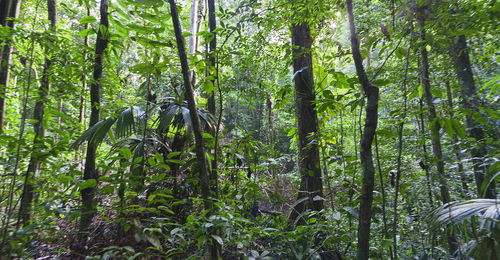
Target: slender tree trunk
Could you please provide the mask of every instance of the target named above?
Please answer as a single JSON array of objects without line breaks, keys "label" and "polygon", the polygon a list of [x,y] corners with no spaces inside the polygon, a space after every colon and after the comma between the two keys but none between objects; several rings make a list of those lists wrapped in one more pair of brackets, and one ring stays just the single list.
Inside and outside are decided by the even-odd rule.
[{"label": "slender tree trunk", "polygon": [[[429,118],[431,122],[431,138],[433,153],[437,161],[436,163],[438,178],[440,185],[441,200],[443,203],[447,203],[451,201],[445,173],[441,142],[440,137],[440,124],[438,121],[436,110],[433,101],[433,96],[431,92],[429,67],[428,56],[426,45],[426,38],[424,10],[422,7],[417,15],[417,19],[420,26],[420,35],[421,45],[420,49],[422,72],[422,82],[425,99],[429,112]],[[450,254],[453,255],[457,248],[457,243],[456,239],[450,230],[447,230],[447,236]]]},{"label": "slender tree trunk", "polygon": [[301,22],[292,24],[292,42],[295,94],[296,112],[298,127],[298,148],[299,152],[298,157],[298,167],[301,179],[300,187],[296,203],[289,216],[289,222],[292,224],[296,223],[300,225],[305,224],[305,218],[301,215],[308,210],[319,211],[323,209],[323,191],[317,135],[317,115],[314,104],[315,100],[315,90],[313,74],[311,49],[313,41],[310,29],[308,22]]},{"label": "slender tree trunk", "polygon": [[[28,169],[25,175],[24,184],[19,213],[20,219],[23,225],[24,226],[28,225],[31,217],[31,211],[35,188],[33,183],[38,176],[41,165],[41,161],[38,159],[40,151],[44,148],[44,142],[45,130],[43,126],[45,107],[50,90],[50,79],[49,79],[52,60],[49,58],[51,46],[47,44],[46,49],[46,57],[40,86],[38,92],[38,99],[35,105],[33,118],[37,121],[34,124],[34,130],[35,134],[33,142],[33,147]],[[48,18],[50,22],[49,33],[55,35],[57,31],[57,4],[56,0],[47,0],[48,14]],[[49,41],[53,44],[55,39]]]},{"label": "slender tree trunk", "polygon": [[[100,90],[101,86],[100,81],[102,77],[103,69],[103,62],[104,54],[108,44],[107,35],[102,35],[107,33],[107,28],[109,27],[108,14],[108,5],[107,0],[101,0],[100,5],[100,28],[105,28],[105,31],[99,30],[98,31],[96,43],[93,79],[92,83],[90,87],[91,111],[89,124],[89,128],[96,124],[99,120],[100,116]],[[96,201],[94,200],[97,186],[86,188],[80,191],[82,199],[82,205],[79,236],[79,241],[81,248],[84,248],[87,242],[89,229],[96,210]],[[89,140],[87,148],[84,173],[83,176],[83,181],[94,180],[97,184],[98,174],[96,167],[96,151],[97,145]]]},{"label": "slender tree trunk", "polygon": [[[210,65],[215,72],[216,60],[216,56],[217,40],[217,36],[215,32],[216,28],[215,4],[215,0],[207,0],[208,6],[208,20],[210,32],[214,35],[209,45],[209,53]],[[209,93],[209,97],[207,105],[208,107],[208,111],[214,115],[215,115],[215,93]],[[215,87],[216,82],[215,78],[219,75],[212,75],[212,73],[208,74],[214,76],[212,83]],[[209,69],[209,72],[212,71],[212,69]]]},{"label": "slender tree trunk", "polygon": [[[9,82],[11,58],[11,54],[12,50],[10,42],[6,42],[3,46],[0,47],[0,132],[2,132],[4,127],[5,115],[6,95],[8,90]],[[18,18],[19,10],[22,0],[0,0],[0,26],[5,26],[10,28],[15,29],[15,21],[10,18]]]},{"label": "slender tree trunk", "polygon": [[[487,153],[484,141],[484,133],[480,124],[473,119],[472,112],[478,111],[479,104],[479,100],[474,82],[473,74],[470,62],[469,54],[467,46],[466,37],[462,35],[456,38],[452,43],[451,47],[453,54],[456,74],[461,85],[462,107],[467,110],[466,117],[467,132],[469,137],[475,139],[475,144],[471,152],[475,179],[478,193],[478,197],[482,197],[481,189],[488,166],[484,159]],[[493,181],[485,190],[484,197],[494,199],[495,197],[495,185]]]},{"label": "slender tree trunk", "polygon": [[[82,71],[81,77],[82,85],[82,90],[80,99],[79,116],[79,122],[83,127],[85,118],[86,101],[85,94],[87,87],[87,80],[86,71]],[[86,35],[84,41],[85,47],[89,47],[89,37],[90,36]],[[83,54],[83,60],[85,64],[87,61],[87,51],[85,50]],[[90,16],[90,9],[91,8],[87,7],[87,16]],[[85,29],[88,29],[88,23],[85,24]]]},{"label": "slender tree trunk", "polygon": [[205,199],[205,205],[207,209],[211,209],[211,206],[208,200],[210,196],[210,193],[208,181],[208,170],[205,157],[200,119],[196,107],[196,102],[194,98],[194,93],[189,75],[189,69],[187,57],[185,49],[184,40],[178,14],[177,8],[174,0],[169,0],[173,24],[176,37],[178,51],[181,64],[185,90],[185,97],[188,103],[188,107],[190,111],[190,115],[193,125],[193,131],[195,136],[196,148],[196,155],[198,159],[198,164],[200,183],[203,199]]},{"label": "slender tree trunk", "polygon": [[[461,161],[462,159],[460,155],[459,148],[457,147],[458,139],[456,135],[452,138],[453,144],[450,146],[452,146],[454,151],[457,162],[458,168],[458,173],[461,179],[463,196],[464,198],[468,198],[469,191],[467,181],[466,175],[465,174],[463,165]],[[449,80],[448,80],[444,83],[446,84],[447,98],[449,108],[449,112],[448,114],[450,119],[454,119],[453,107],[453,103],[451,89]]]},{"label": "slender tree trunk", "polygon": [[352,0],[346,0],[351,37],[351,47],[356,69],[357,75],[367,99],[366,108],[366,115],[364,129],[360,143],[360,157],[363,173],[363,181],[360,202],[358,234],[358,238],[357,259],[369,259],[369,242],[371,219],[373,197],[374,181],[374,174],[375,170],[372,155],[372,143],[375,135],[378,119],[378,111],[379,91],[378,87],[371,83],[366,74],[362,63],[362,59],[359,47],[359,41],[356,30],[353,13]]},{"label": "slender tree trunk", "polygon": [[[181,64],[181,68],[183,76],[185,90],[184,94],[187,101],[193,126],[193,130],[195,138],[195,150],[198,161],[199,178],[203,200],[204,200],[205,209],[213,211],[213,205],[210,200],[210,194],[209,173],[205,156],[203,140],[203,131],[201,125],[200,120],[196,106],[196,102],[194,96],[192,83],[190,79],[188,61],[185,49],[185,45],[176,4],[174,0],[169,0],[170,7],[177,45],[178,52]],[[212,241],[210,248],[211,259],[220,259],[220,254],[219,247],[216,245],[217,241]]]},{"label": "slender tree trunk", "polygon": [[[215,4],[215,0],[207,0],[208,10],[208,21],[210,32],[214,35],[209,45],[209,53],[210,67],[211,67],[208,71],[208,75],[214,77],[211,81],[213,86],[217,86],[215,85],[218,84],[218,71],[216,62],[217,52],[216,54],[217,42],[216,25]],[[218,154],[214,153],[214,159],[212,162],[212,171],[210,175],[211,188],[216,196],[218,193],[218,183],[217,162]],[[209,97],[207,102],[208,110],[212,115],[216,116],[215,91],[209,93]],[[215,151],[217,151],[218,142],[214,145],[216,146]],[[214,136],[219,134],[215,132],[211,134]],[[213,71],[216,73],[211,73]],[[215,140],[218,141],[218,138]]]}]

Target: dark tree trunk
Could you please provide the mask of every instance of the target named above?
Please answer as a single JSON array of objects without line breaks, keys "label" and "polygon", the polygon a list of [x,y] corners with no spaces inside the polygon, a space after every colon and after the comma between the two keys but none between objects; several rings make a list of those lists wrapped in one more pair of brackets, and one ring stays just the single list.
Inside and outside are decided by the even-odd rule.
[{"label": "dark tree trunk", "polygon": [[[215,53],[217,45],[216,36],[215,29],[216,31],[216,26],[215,5],[215,1],[213,0],[209,0],[207,1],[208,5],[208,20],[210,32],[214,35],[209,45],[209,52],[210,66],[215,68],[216,64],[216,53]],[[208,109],[208,111],[214,115],[215,115],[215,97],[214,92],[210,93],[209,94],[209,98],[207,103]],[[211,81],[213,82],[211,83],[215,85],[216,83],[215,79]],[[212,75],[216,77],[219,75]],[[208,70],[211,71],[213,70]]]},{"label": "dark tree trunk", "polygon": [[196,103],[189,73],[189,69],[187,57],[185,49],[184,40],[178,14],[176,5],[174,0],[169,0],[176,39],[179,56],[181,63],[181,67],[183,76],[185,92],[185,97],[187,101],[193,126],[193,131],[195,136],[196,150],[195,150],[198,161],[198,166],[202,196],[205,201],[205,205],[207,209],[211,209],[211,203],[209,203],[210,192],[208,180],[208,170],[205,157],[202,134],[201,122],[196,107]]},{"label": "dark tree trunk", "polygon": [[[5,116],[6,94],[8,89],[10,72],[10,64],[11,54],[12,50],[10,42],[6,42],[6,44],[0,47],[0,132],[2,132],[4,127]],[[0,0],[0,26],[5,26],[10,28],[15,29],[15,21],[8,18],[17,18],[19,13],[19,9],[21,4],[21,0]]]},{"label": "dark tree trunk", "polygon": [[[216,77],[211,81],[214,86],[217,84],[218,73],[216,61],[217,36],[215,31],[216,29],[215,0],[207,0],[208,8],[208,20],[210,32],[214,35],[209,45],[209,52],[210,66],[213,68],[207,71],[215,71],[214,75],[209,73],[209,75]],[[218,194],[218,185],[217,162],[217,158],[218,154],[214,153],[214,159],[212,162],[212,171],[210,175],[210,180],[212,192],[216,195]],[[209,94],[208,103],[207,101],[208,110],[212,115],[216,116],[215,92],[211,92]],[[214,132],[211,134],[215,137],[218,133]],[[218,146],[218,142],[214,145]],[[215,149],[216,152],[218,150],[217,147]],[[218,138],[215,139],[218,141]]]},{"label": "dark tree trunk", "polygon": [[308,210],[319,211],[323,209],[323,192],[319,153],[317,135],[317,115],[314,104],[315,98],[315,90],[313,74],[311,47],[313,42],[309,25],[306,21],[301,23],[292,25],[292,38],[293,60],[295,92],[296,112],[298,127],[298,148],[299,152],[298,161],[298,167],[301,179],[300,187],[296,203],[291,212],[289,218],[289,223],[305,224],[305,218],[301,216]]},{"label": "dark tree trunk", "polygon": [[[205,156],[203,140],[203,133],[198,112],[196,108],[196,102],[194,96],[189,70],[188,61],[185,49],[184,39],[182,34],[182,30],[176,5],[174,0],[169,0],[170,7],[177,45],[178,52],[181,64],[181,68],[183,77],[185,90],[184,94],[187,101],[193,126],[193,130],[195,138],[195,150],[198,162],[199,177],[199,181],[204,202],[205,209],[213,211],[213,205],[210,200],[210,196],[209,173]],[[212,241],[210,252],[211,256],[211,259],[220,259],[220,254],[219,247],[216,245],[217,241]]]},{"label": "dark tree trunk", "polygon": [[372,207],[374,183],[374,176],[375,170],[372,155],[372,145],[376,130],[378,119],[378,111],[379,91],[378,87],[371,83],[367,76],[362,63],[362,59],[359,47],[359,41],[356,30],[353,13],[352,0],[346,0],[351,36],[351,47],[356,69],[357,75],[367,99],[366,110],[366,115],[364,128],[360,143],[360,159],[363,171],[362,188],[360,200],[358,236],[357,259],[369,259],[369,241]]},{"label": "dark tree trunk", "polygon": [[[34,182],[39,173],[41,162],[39,159],[40,153],[44,148],[44,142],[45,130],[43,126],[45,107],[50,90],[50,82],[49,78],[52,61],[50,58],[50,51],[51,47],[48,43],[46,47],[46,55],[41,82],[38,92],[38,100],[35,105],[33,117],[36,121],[33,126],[35,134],[33,143],[33,147],[28,169],[25,175],[24,184],[19,213],[21,222],[24,226],[28,225],[31,217],[32,202],[34,197]],[[48,16],[50,23],[49,33],[54,37],[57,30],[57,4],[56,0],[47,0]],[[55,39],[49,41],[53,44]]]},{"label": "dark tree trunk", "polygon": [[[103,57],[108,44],[107,35],[103,35],[103,33],[107,33],[107,29],[109,25],[108,16],[108,5],[107,0],[101,0],[100,5],[100,28],[106,28],[106,31],[98,30],[96,43],[93,80],[90,88],[91,110],[89,128],[96,124],[99,120],[100,116],[100,90],[101,86],[100,81],[102,77],[103,69]],[[82,206],[80,224],[79,242],[82,249],[86,245],[89,231],[92,219],[96,210],[96,201],[94,200],[97,187],[91,187],[81,190]],[[85,181],[94,179],[97,183],[98,175],[95,163],[96,157],[96,144],[89,140],[87,149],[83,179]]]},{"label": "dark tree trunk", "polygon": [[[461,86],[461,95],[463,100],[462,104],[463,108],[467,110],[466,117],[467,132],[469,137],[474,138],[476,143],[471,152],[475,179],[478,193],[478,196],[482,197],[481,190],[482,184],[485,178],[486,171],[488,167],[486,161],[485,163],[484,158],[487,153],[484,141],[484,133],[480,124],[473,119],[471,113],[478,111],[479,101],[475,87],[465,35],[461,35],[452,42],[452,48],[456,73]],[[484,197],[494,199],[495,197],[495,186],[493,181],[485,191]]]},{"label": "dark tree trunk", "polygon": [[[420,35],[421,45],[420,49],[422,70],[421,74],[425,100],[428,108],[431,125],[430,129],[431,131],[431,138],[433,154],[437,162],[436,162],[438,178],[440,186],[441,200],[444,204],[451,201],[450,197],[444,165],[440,135],[440,124],[438,121],[436,110],[433,101],[433,96],[431,92],[429,67],[428,56],[426,45],[425,16],[424,18],[425,8],[420,8],[417,17],[420,27]],[[451,231],[447,229],[447,236],[450,255],[454,254],[458,247],[456,239]]]}]

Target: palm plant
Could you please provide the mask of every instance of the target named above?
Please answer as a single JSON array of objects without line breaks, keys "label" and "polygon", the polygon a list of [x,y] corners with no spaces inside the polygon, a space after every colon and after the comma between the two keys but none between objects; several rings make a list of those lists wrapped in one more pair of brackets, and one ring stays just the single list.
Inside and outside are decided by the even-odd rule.
[{"label": "palm plant", "polygon": [[[126,147],[133,153],[131,169],[133,183],[136,183],[134,190],[138,191],[142,190],[144,175],[144,165],[147,154],[154,153],[161,153],[169,164],[173,177],[177,177],[178,166],[176,162],[180,159],[180,155],[184,150],[187,142],[190,138],[192,131],[192,125],[187,102],[168,97],[163,99],[162,103],[152,108],[153,114],[150,118],[138,105],[125,108],[115,116],[108,117],[100,121],[83,133],[72,145],[72,149],[76,148],[86,141],[91,141],[94,145],[98,145],[103,142],[104,138],[108,135],[114,144],[114,149],[122,147]],[[210,130],[214,128],[215,121],[212,115],[198,108],[198,112],[204,128]],[[152,120],[150,129],[148,121],[151,117]],[[174,152],[178,155],[173,156],[169,154]]]},{"label": "palm plant", "polygon": [[[500,204],[498,199],[471,199],[473,200],[450,202],[440,207],[432,212],[432,224],[434,228],[445,226],[456,226],[466,234],[468,230],[472,230],[472,234],[475,238],[467,242],[464,247],[465,254],[476,259],[495,259],[500,253]],[[479,220],[479,230],[474,230],[474,226]]]}]

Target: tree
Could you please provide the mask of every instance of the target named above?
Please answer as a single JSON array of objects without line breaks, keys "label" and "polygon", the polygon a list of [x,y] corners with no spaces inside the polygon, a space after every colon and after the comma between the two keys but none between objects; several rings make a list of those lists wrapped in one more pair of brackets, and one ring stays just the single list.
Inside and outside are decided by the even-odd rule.
[{"label": "tree", "polygon": [[[488,163],[483,159],[487,153],[482,126],[478,122],[474,120],[472,114],[478,111],[479,103],[469,56],[466,39],[465,35],[461,35],[452,40],[451,48],[453,55],[456,74],[461,85],[461,91],[462,105],[466,112],[466,118],[467,132],[469,137],[473,138],[476,142],[471,151],[475,179],[477,190],[479,197],[482,197],[482,187],[488,167]],[[495,185],[493,181],[484,191],[484,198],[495,199]]]},{"label": "tree", "polygon": [[359,214],[358,238],[357,259],[369,259],[369,243],[371,219],[373,196],[375,170],[372,155],[372,145],[377,126],[378,116],[379,89],[368,78],[364,69],[360,50],[359,49],[359,42],[354,21],[352,0],[346,0],[349,21],[351,48],[358,78],[367,100],[367,104],[365,110],[366,115],[365,120],[364,129],[360,143],[360,157],[363,173],[363,181],[360,201]]},{"label": "tree", "polygon": [[[4,127],[5,110],[6,100],[5,96],[9,85],[9,81],[11,58],[12,47],[10,42],[5,42],[5,44],[1,46],[0,59],[0,132],[2,132]],[[18,17],[21,0],[0,0],[0,26],[10,27],[11,29],[15,29],[16,24],[14,20]]]},{"label": "tree", "polygon": [[308,210],[319,211],[323,209],[323,192],[319,153],[317,135],[317,113],[315,109],[315,91],[313,71],[312,50],[312,45],[313,41],[308,21],[300,20],[292,23],[292,43],[293,63],[295,94],[295,108],[297,124],[298,144],[298,165],[301,181],[296,203],[289,216],[289,220],[293,223],[301,224],[305,224],[305,219],[303,215]]},{"label": "tree", "polygon": [[[23,192],[21,198],[21,202],[19,210],[19,214],[24,227],[28,224],[31,217],[31,205],[33,200],[35,187],[34,187],[33,183],[38,175],[42,163],[40,159],[41,153],[44,148],[45,129],[43,124],[45,112],[45,108],[48,98],[51,84],[50,79],[52,60],[50,52],[51,52],[51,44],[47,44],[45,52],[46,54],[44,66],[40,86],[38,90],[38,99],[35,105],[33,117],[35,121],[33,128],[35,133],[33,143],[33,147],[27,172],[25,174]],[[56,37],[57,27],[57,4],[56,0],[47,0],[48,16],[50,23],[48,32],[52,37]],[[56,40],[51,38],[50,42],[53,44]]]},{"label": "tree", "polygon": [[[85,166],[83,177],[84,183],[90,184],[80,191],[82,200],[82,206],[79,230],[79,243],[80,251],[84,248],[87,242],[88,234],[92,220],[96,210],[96,203],[94,200],[96,192],[98,173],[96,167],[96,149],[97,144],[89,140],[87,147]],[[93,80],[90,88],[91,106],[91,111],[89,124],[89,128],[93,126],[99,122],[100,114],[100,93],[103,70],[103,61],[105,52],[108,45],[108,29],[109,25],[108,16],[108,4],[107,0],[101,0],[100,5],[100,23],[96,41],[94,65]]]},{"label": "tree", "polygon": [[[426,103],[428,108],[429,115],[429,119],[431,123],[431,138],[433,154],[436,159],[437,173],[440,186],[441,200],[444,204],[449,203],[451,200],[447,182],[447,176],[445,172],[443,155],[440,137],[440,124],[438,121],[436,110],[434,104],[434,99],[431,91],[429,67],[425,23],[425,19],[426,7],[422,7],[418,9],[417,20],[420,26],[420,36],[421,44],[420,49],[422,74],[421,75],[421,80]],[[449,229],[447,232],[448,243],[450,255],[453,255],[457,249],[457,240]]]}]

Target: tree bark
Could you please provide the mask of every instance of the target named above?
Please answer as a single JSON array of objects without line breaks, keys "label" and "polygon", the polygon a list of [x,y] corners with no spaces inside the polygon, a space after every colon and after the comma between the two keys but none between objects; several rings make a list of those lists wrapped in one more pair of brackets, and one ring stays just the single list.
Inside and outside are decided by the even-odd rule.
[{"label": "tree bark", "polygon": [[[109,26],[108,15],[108,5],[107,0],[101,0],[100,5],[100,15],[101,15],[99,28],[104,28],[104,31],[100,29],[97,34],[94,65],[93,80],[90,87],[91,109],[89,128],[96,124],[99,120],[100,116],[100,90],[101,86],[100,81],[102,77],[103,69],[103,61],[104,53],[107,47],[108,43],[107,35],[102,34],[107,34],[107,30]],[[81,248],[84,248],[87,242],[91,222],[96,210],[96,203],[94,199],[96,192],[96,187],[91,187],[81,190],[82,204],[81,217],[80,222],[79,241]],[[98,174],[95,163],[96,157],[96,144],[89,140],[87,149],[83,179],[85,181],[94,179],[97,184]]]},{"label": "tree bark", "polygon": [[352,53],[355,64],[357,75],[367,99],[365,114],[366,113],[364,128],[360,143],[360,159],[363,171],[362,188],[360,202],[358,236],[357,259],[369,259],[369,241],[372,207],[374,183],[374,176],[375,170],[372,155],[372,145],[378,121],[378,111],[379,91],[378,87],[371,83],[367,76],[363,66],[361,54],[359,48],[359,41],[356,30],[353,13],[352,0],[346,0],[346,4],[348,13],[349,24],[351,36],[350,37]]},{"label": "tree bark", "polygon": [[[38,92],[38,99],[35,105],[33,117],[36,121],[33,126],[35,134],[33,142],[33,147],[30,160],[27,171],[25,175],[23,191],[21,198],[21,202],[19,211],[20,219],[23,225],[24,226],[28,225],[31,218],[31,211],[35,188],[33,183],[39,175],[39,171],[42,163],[39,158],[41,150],[43,150],[44,146],[45,128],[44,130],[43,123],[46,103],[49,95],[51,83],[49,78],[52,61],[50,55],[51,46],[47,45],[45,48],[46,55],[41,82]],[[49,33],[51,37],[55,37],[57,30],[57,4],[56,0],[47,0],[48,14],[48,18],[50,22]],[[55,39],[50,40],[53,44]]]},{"label": "tree bark", "polygon": [[323,191],[317,135],[317,115],[314,104],[315,100],[315,91],[311,48],[313,42],[309,25],[306,21],[292,24],[292,41],[295,95],[295,103],[298,128],[298,167],[301,180],[297,201],[289,216],[289,223],[302,225],[306,223],[305,219],[302,215],[308,210],[319,211],[323,209]]},{"label": "tree bark", "polygon": [[183,76],[185,92],[185,97],[188,103],[188,107],[190,111],[190,115],[193,125],[193,131],[195,136],[196,150],[196,155],[198,159],[198,165],[201,189],[203,198],[205,201],[205,205],[207,209],[211,208],[209,201],[208,201],[210,194],[208,182],[208,171],[204,151],[201,123],[196,107],[196,102],[194,98],[194,93],[191,81],[189,75],[189,69],[187,57],[185,49],[184,40],[178,14],[177,8],[174,0],[169,0],[176,39],[179,56],[181,63],[181,67]]},{"label": "tree bark", "polygon": [[[211,32],[213,37],[209,45],[209,52],[210,66],[214,68],[215,72],[216,60],[216,52],[215,54],[217,43],[217,37],[215,32],[216,28],[215,4],[215,0],[208,0],[208,20],[210,32]],[[209,93],[209,98],[207,104],[208,110],[211,114],[215,115],[216,110],[215,105],[215,93]],[[213,79],[211,83],[215,86],[217,80]],[[208,72],[212,71],[210,68]],[[212,76],[219,76],[216,74]]]},{"label": "tree bark", "polygon": [[[428,108],[431,125],[430,129],[431,131],[431,136],[432,148],[434,156],[437,161],[436,163],[438,178],[440,186],[441,200],[444,204],[451,201],[445,173],[441,142],[440,137],[440,124],[438,121],[436,110],[433,101],[433,96],[431,92],[430,78],[428,56],[426,45],[425,14],[425,7],[423,8],[419,8],[419,12],[417,14],[417,20],[420,26],[420,35],[421,45],[420,49],[422,70],[421,79],[423,87],[425,99]],[[453,255],[458,248],[456,239],[451,231],[447,229],[447,236],[450,255]]]},{"label": "tree bark", "polygon": [[[480,124],[474,120],[471,114],[473,112],[478,112],[479,100],[474,82],[473,74],[470,62],[466,39],[467,38],[463,35],[456,37],[452,43],[451,47],[453,54],[455,69],[461,88],[462,104],[463,108],[467,110],[466,117],[467,132],[469,137],[475,139],[476,143],[471,151],[475,180],[479,197],[482,197],[481,189],[488,166],[484,159],[484,158],[487,153],[484,141],[484,133]],[[495,199],[495,186],[493,181],[486,189],[484,196],[486,198]]]},{"label": "tree bark", "polygon": [[[184,94],[187,101],[193,126],[193,130],[195,138],[195,150],[198,162],[199,181],[205,208],[211,211],[213,210],[213,205],[210,200],[210,196],[209,173],[205,156],[203,140],[203,133],[198,112],[196,108],[196,102],[194,96],[192,83],[190,79],[189,69],[187,56],[186,54],[184,40],[178,14],[177,7],[174,0],[169,0],[170,7],[175,34],[178,52],[181,64],[181,68],[184,82],[185,93]],[[220,259],[220,251],[219,251],[215,241],[212,241],[210,253],[212,259]]]},{"label": "tree bark", "polygon": [[[12,50],[10,41],[6,43],[6,44],[0,47],[0,132],[2,132],[4,127],[5,115],[6,96],[9,84],[11,58],[11,54]],[[18,18],[19,10],[22,0],[0,0],[0,26],[5,26],[14,29],[16,25],[14,19]]]}]

